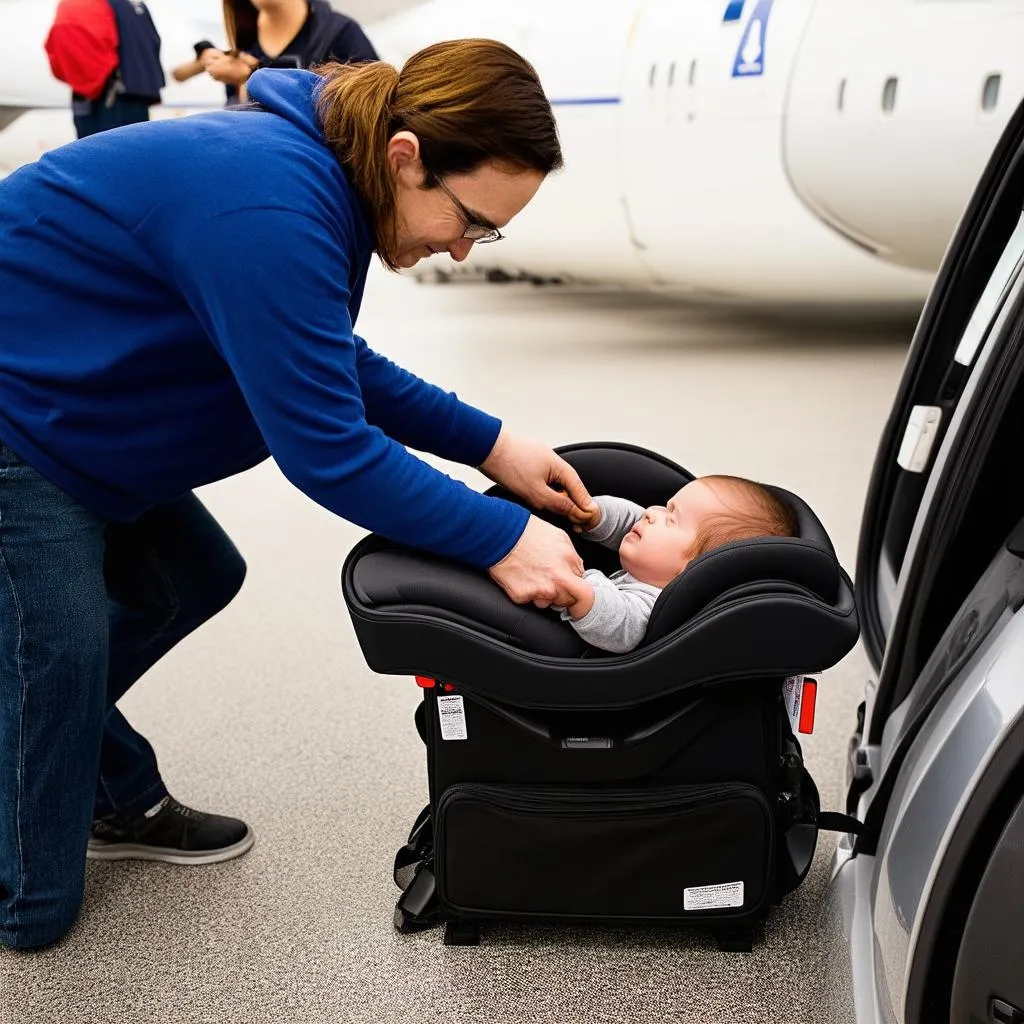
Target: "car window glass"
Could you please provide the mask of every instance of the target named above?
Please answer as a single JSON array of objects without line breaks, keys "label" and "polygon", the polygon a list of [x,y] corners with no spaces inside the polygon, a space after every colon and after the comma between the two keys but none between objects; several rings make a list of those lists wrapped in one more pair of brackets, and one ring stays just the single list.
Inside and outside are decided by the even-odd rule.
[{"label": "car window glass", "polygon": [[1008,241],[976,305],[954,356],[956,362],[965,366],[970,365],[987,334],[995,313],[1000,307],[1016,270],[1024,258],[1024,215],[1022,215]]}]

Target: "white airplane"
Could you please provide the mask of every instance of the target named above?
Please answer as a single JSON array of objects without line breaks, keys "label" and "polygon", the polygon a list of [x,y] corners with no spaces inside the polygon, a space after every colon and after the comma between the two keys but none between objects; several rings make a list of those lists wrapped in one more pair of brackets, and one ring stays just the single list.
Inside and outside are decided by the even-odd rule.
[{"label": "white airplane", "polygon": [[[513,224],[507,242],[475,251],[469,267],[540,279],[572,279],[726,300],[888,303],[923,300],[967,199],[1002,129],[1024,94],[1024,4],[1019,0],[620,0],[605,6],[582,0],[435,0],[365,27],[383,58],[399,64],[420,46],[444,38],[479,35],[505,40],[533,61],[556,110],[566,163]],[[18,33],[0,32],[0,174],[72,137],[66,89],[51,78],[41,46],[54,6],[33,0],[0,0],[0,24],[18,25]],[[194,40],[221,37],[216,3],[149,0],[168,66],[188,60]],[[197,79],[168,87],[158,117],[221,104],[218,85]],[[14,120],[3,108],[29,109]]]},{"label": "white airplane", "polygon": [[997,139],[1024,92],[1024,2],[1011,0],[624,0],[598,5],[590,0],[437,0],[376,25],[373,38],[383,58],[398,62],[432,39],[480,34],[505,40],[533,61],[557,111],[566,164],[512,225],[508,240],[474,254],[473,260],[513,273],[583,279],[732,299],[876,302],[923,299],[963,209]]}]

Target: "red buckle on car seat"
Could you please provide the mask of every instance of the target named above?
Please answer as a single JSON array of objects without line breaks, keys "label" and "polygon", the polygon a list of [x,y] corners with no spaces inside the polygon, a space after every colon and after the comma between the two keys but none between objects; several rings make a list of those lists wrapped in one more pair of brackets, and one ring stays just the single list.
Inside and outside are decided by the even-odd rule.
[{"label": "red buckle on car seat", "polygon": [[[415,680],[418,686],[424,689],[436,688],[439,685],[437,681],[430,677],[416,675]],[[448,683],[439,684],[445,692],[453,692],[455,689],[455,685]]]},{"label": "red buckle on car seat", "polygon": [[817,681],[812,678],[805,678],[803,682],[801,707],[800,708],[798,729],[799,733],[809,734],[813,732],[815,714]]}]

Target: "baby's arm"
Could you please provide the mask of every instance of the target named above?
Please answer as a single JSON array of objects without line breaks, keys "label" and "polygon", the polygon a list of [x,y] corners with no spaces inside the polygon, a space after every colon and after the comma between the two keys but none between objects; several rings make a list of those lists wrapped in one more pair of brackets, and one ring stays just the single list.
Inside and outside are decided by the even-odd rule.
[{"label": "baby's arm", "polygon": [[625,588],[618,587],[613,581],[597,570],[587,570],[584,577],[573,582],[569,587],[575,601],[561,613],[562,618],[569,620],[581,637],[590,645],[615,653],[623,653],[636,647],[643,639],[651,612],[659,593],[658,589],[644,584],[632,584]]},{"label": "baby's arm", "polygon": [[617,550],[624,537],[643,515],[644,509],[635,503],[623,498],[607,495],[600,495],[593,498],[600,511],[600,518],[597,525],[583,534],[587,539],[600,543],[604,546]]}]

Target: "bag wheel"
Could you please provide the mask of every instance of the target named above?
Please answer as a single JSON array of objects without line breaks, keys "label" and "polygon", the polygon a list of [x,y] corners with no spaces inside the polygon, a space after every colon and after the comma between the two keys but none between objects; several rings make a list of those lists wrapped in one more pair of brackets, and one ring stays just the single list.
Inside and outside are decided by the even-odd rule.
[{"label": "bag wheel", "polygon": [[480,942],[480,925],[476,922],[455,920],[446,922],[443,943],[448,946],[477,946]]},{"label": "bag wheel", "polygon": [[725,952],[751,952],[757,937],[757,928],[754,923],[724,926],[714,929],[714,934],[719,949]]}]

